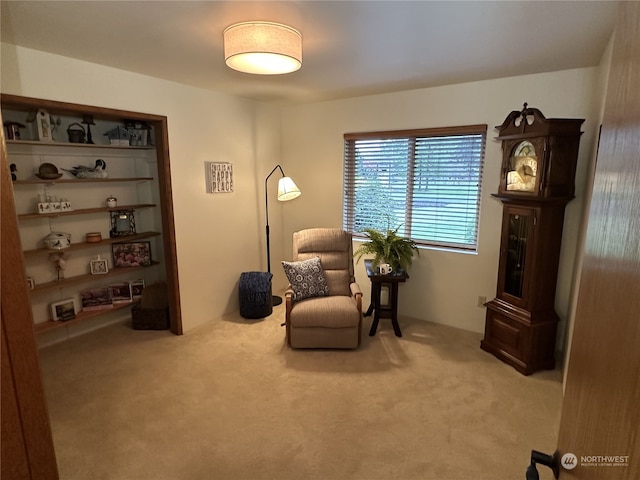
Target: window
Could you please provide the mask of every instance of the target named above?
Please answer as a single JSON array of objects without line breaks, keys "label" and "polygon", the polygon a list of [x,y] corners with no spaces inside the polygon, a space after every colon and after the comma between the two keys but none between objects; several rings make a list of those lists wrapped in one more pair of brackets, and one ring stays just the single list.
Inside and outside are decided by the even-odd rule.
[{"label": "window", "polygon": [[375,228],[383,231],[399,227],[398,234],[410,237],[418,244],[476,251],[482,173],[487,125],[468,126],[417,130],[344,134],[344,175],[343,228],[359,237],[364,228]]}]

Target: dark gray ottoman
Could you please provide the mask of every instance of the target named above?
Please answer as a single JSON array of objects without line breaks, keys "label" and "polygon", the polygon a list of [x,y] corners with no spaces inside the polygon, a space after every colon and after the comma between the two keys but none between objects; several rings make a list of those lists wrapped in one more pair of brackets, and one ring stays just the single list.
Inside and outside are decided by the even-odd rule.
[{"label": "dark gray ottoman", "polygon": [[242,317],[251,319],[262,318],[266,317],[272,314],[273,309],[272,300],[272,288],[271,286],[272,274],[268,272],[242,272],[239,283],[239,293],[240,313]]}]

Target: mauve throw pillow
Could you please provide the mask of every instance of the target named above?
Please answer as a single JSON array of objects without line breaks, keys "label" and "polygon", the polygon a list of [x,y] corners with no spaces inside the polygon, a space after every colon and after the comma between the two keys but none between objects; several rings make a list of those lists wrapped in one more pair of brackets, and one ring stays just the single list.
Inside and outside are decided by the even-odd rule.
[{"label": "mauve throw pillow", "polygon": [[319,257],[314,257],[305,261],[289,262],[282,261],[282,263],[285,273],[294,292],[294,300],[298,301],[306,298],[324,296],[329,295],[329,288],[327,284]]}]

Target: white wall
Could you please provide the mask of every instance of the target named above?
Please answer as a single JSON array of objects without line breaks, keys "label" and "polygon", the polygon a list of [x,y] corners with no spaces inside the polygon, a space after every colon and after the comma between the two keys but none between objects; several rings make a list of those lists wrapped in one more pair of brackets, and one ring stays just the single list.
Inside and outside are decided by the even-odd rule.
[{"label": "white wall", "polygon": [[[563,345],[570,302],[585,183],[591,160],[602,99],[598,86],[599,68],[588,68],[288,107],[280,109],[209,91],[55,55],[2,44],[1,90],[5,93],[165,115],[168,119],[179,273],[185,331],[237,309],[237,282],[241,271],[266,269],[264,218],[264,178],[278,162],[303,190],[301,198],[282,204],[270,200],[271,256],[275,291],[283,289],[286,283],[279,261],[290,258],[292,232],[312,226],[342,226],[342,184],[343,134],[347,132],[420,128],[485,123],[489,126],[484,174],[478,255],[423,248],[410,273],[412,278],[401,287],[400,315],[483,332],[485,309],[476,307],[478,296],[495,297],[502,204],[489,195],[497,190],[501,152],[492,127],[500,124],[511,110],[520,110],[524,101],[539,109],[548,117],[585,118],[576,182],[576,198],[567,206],[556,306],[561,319],[558,345]],[[233,162],[236,181],[234,194],[206,195],[203,174],[205,160]],[[368,293],[368,283],[361,263],[357,266],[358,279]],[[278,175],[274,174],[269,181],[270,193],[275,193]]]},{"label": "white wall", "polygon": [[[485,309],[477,307],[478,296],[495,297],[502,208],[501,203],[489,195],[497,191],[501,158],[500,143],[492,139],[496,134],[494,127],[501,124],[510,111],[521,109],[524,102],[542,111],[546,117],[585,118],[576,179],[576,198],[567,207],[557,291],[556,309],[562,320],[558,342],[561,347],[569,309],[577,239],[584,195],[584,184],[591,158],[601,98],[596,94],[597,68],[588,68],[493,80],[282,108],[283,160],[287,165],[287,173],[295,179],[303,192],[300,198],[286,207],[285,251],[290,251],[290,234],[300,229],[315,226],[340,227],[342,222],[343,166],[343,134],[349,132],[422,128],[488,123],[488,137],[484,170],[478,255],[423,248],[410,271],[411,279],[400,287],[400,316],[432,321],[479,332],[484,331]],[[366,292],[369,288],[362,261],[356,268],[359,282]]]},{"label": "white wall", "polygon": [[[218,319],[223,315],[238,308],[237,284],[241,271],[265,269],[261,246],[262,220],[259,214],[256,143],[254,136],[255,104],[249,101],[171,82],[29,49],[2,44],[1,88],[4,93],[168,116],[168,127],[182,314],[185,331],[205,322]],[[231,162],[234,168],[235,188],[232,194],[206,194],[204,179],[204,161]]]}]

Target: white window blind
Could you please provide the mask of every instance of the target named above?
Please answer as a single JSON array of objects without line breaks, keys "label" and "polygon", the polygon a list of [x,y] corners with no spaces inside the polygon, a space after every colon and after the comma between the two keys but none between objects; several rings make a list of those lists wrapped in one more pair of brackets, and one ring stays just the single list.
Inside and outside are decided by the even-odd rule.
[{"label": "white window blind", "polygon": [[418,244],[476,250],[483,164],[487,125],[472,125],[459,127],[387,132],[352,133],[344,135],[344,183],[343,228],[358,237],[364,228],[383,230],[399,228],[398,233],[411,238]]}]

